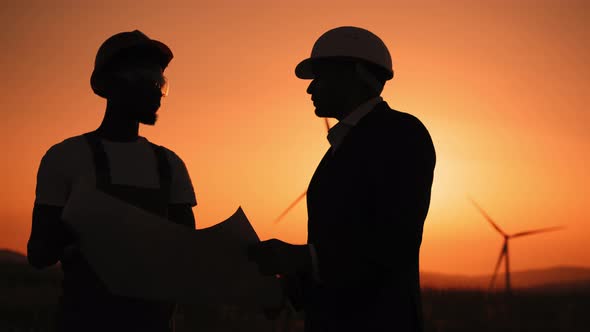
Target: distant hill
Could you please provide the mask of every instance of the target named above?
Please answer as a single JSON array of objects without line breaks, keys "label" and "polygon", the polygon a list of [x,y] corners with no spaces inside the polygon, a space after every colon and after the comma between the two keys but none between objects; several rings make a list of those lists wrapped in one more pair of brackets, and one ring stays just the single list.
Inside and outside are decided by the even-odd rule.
[{"label": "distant hill", "polygon": [[61,271],[58,266],[55,266],[41,270],[37,270],[29,265],[26,256],[17,252],[4,249],[0,251],[0,286],[10,286],[15,284],[30,283],[57,283],[61,278]]},{"label": "distant hill", "polygon": [[[511,273],[511,279],[513,288],[518,289],[590,289],[590,268],[570,267],[564,266],[542,269],[536,269],[521,271],[516,271]],[[491,275],[466,276],[444,274],[428,272],[421,272],[421,283],[423,288],[444,289],[488,289],[491,278]],[[496,280],[496,287],[503,288],[505,283],[504,273],[500,273]]]},{"label": "distant hill", "polygon": [[8,263],[19,264],[19,263],[23,264],[27,264],[27,259],[24,255],[14,251],[5,249],[1,249],[0,252],[0,264],[4,264]]}]

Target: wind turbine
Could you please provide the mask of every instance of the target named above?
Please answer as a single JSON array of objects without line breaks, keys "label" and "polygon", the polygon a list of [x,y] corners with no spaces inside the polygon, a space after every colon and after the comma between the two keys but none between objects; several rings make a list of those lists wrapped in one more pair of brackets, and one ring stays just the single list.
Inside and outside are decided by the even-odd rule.
[{"label": "wind turbine", "polygon": [[511,294],[511,281],[510,274],[509,251],[509,240],[520,237],[542,233],[564,229],[563,226],[544,228],[520,232],[512,234],[509,234],[503,231],[481,207],[471,198],[469,198],[472,203],[492,226],[496,231],[502,235],[504,239],[501,251],[497,262],[494,271],[489,287],[489,291],[492,290],[498,271],[503,260],[505,261],[506,294]]},{"label": "wind turbine", "polygon": [[[306,190],[295,199],[274,221],[274,224],[278,224],[298,203],[304,198],[306,197],[307,191],[308,190]],[[326,128],[326,132],[330,130],[330,125],[328,119],[329,118],[324,118]]]},{"label": "wind turbine", "polygon": [[[306,190],[296,198],[274,221],[274,224],[278,224],[301,200],[307,196],[307,190]],[[291,320],[293,312],[291,307],[288,307],[287,312],[283,318],[284,330],[289,332],[291,329]],[[330,130],[330,126],[328,118],[324,118],[326,129],[328,131]],[[273,332],[277,327],[273,325]]]}]

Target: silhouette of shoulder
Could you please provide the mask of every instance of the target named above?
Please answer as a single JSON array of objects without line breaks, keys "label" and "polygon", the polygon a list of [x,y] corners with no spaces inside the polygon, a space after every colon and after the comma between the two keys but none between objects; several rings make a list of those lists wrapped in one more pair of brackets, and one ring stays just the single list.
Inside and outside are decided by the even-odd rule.
[{"label": "silhouette of shoulder", "polygon": [[59,143],[55,144],[48,149],[43,156],[40,163],[37,174],[36,194],[35,203],[52,206],[64,206],[69,195],[73,181],[79,174],[81,169],[84,169],[86,163],[90,163],[90,152],[85,148],[83,139],[80,135],[66,139]]},{"label": "silhouette of shoulder", "polygon": [[423,154],[430,155],[429,158],[435,160],[435,153],[433,143],[430,135],[424,124],[414,115],[392,109],[385,103],[380,103],[366,118],[366,127],[372,140],[376,142],[380,142],[380,146],[384,144],[397,149],[409,149],[415,152],[420,152]]},{"label": "silhouette of shoulder", "polygon": [[70,164],[78,162],[81,158],[90,157],[90,152],[88,151],[87,144],[83,136],[77,136],[71,137],[53,145],[48,149],[43,157],[43,161],[49,163],[49,166],[54,166],[66,172]]},{"label": "silhouette of shoulder", "polygon": [[[55,144],[48,149],[44,157],[48,162],[56,162],[64,168],[68,169],[67,165],[75,163],[81,159],[91,157],[90,151],[86,139],[83,135],[80,135],[68,138],[59,143]],[[161,146],[165,152],[173,172],[186,167],[183,160],[173,151],[163,146]],[[151,141],[141,136],[138,141],[130,143],[139,143],[143,142],[148,143]],[[128,142],[120,144],[128,144]]]},{"label": "silhouette of shoulder", "polygon": [[425,126],[416,116],[390,108],[385,104],[376,109],[375,115],[376,121],[374,121],[378,126],[386,132],[391,130],[391,133],[403,134],[405,135],[410,134],[413,136],[422,136],[420,137],[430,136]]},{"label": "silhouette of shoulder", "polygon": [[[71,185],[79,176],[93,176],[94,164],[92,153],[84,135],[78,135],[64,140],[50,147],[42,158],[37,178],[37,201],[55,205],[64,205]],[[114,182],[142,187],[154,187],[159,185],[156,167],[145,167],[144,165],[155,162],[148,139],[141,137],[135,142],[116,142],[103,140],[104,148],[112,167],[111,174]],[[170,149],[163,147],[171,169],[171,186],[170,203],[196,205],[196,200],[192,183],[185,163],[177,154]]]}]

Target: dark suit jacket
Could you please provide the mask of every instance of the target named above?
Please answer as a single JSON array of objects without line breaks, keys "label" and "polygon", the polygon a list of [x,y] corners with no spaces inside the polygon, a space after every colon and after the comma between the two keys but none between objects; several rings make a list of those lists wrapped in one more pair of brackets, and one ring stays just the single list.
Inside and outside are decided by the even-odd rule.
[{"label": "dark suit jacket", "polygon": [[310,183],[307,194],[308,214],[308,242],[315,246],[318,256],[321,284],[307,279],[304,288],[305,325],[308,332],[349,331],[422,331],[422,326],[419,269],[419,253],[424,223],[429,207],[435,162],[435,151],[428,131],[418,119],[411,115],[390,109],[386,102],[382,102],[354,126],[333,154],[330,148],[320,163]]}]

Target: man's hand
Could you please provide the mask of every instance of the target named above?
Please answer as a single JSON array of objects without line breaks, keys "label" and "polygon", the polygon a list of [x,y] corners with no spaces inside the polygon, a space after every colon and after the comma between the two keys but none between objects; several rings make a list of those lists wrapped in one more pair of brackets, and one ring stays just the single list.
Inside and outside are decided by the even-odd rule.
[{"label": "man's hand", "polygon": [[271,239],[251,246],[248,253],[251,260],[257,263],[260,271],[264,275],[290,274],[307,270],[311,268],[311,256],[307,245],[294,245],[286,243],[277,239]]}]

